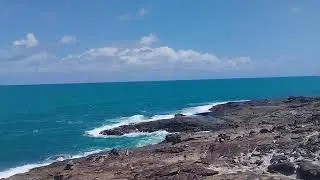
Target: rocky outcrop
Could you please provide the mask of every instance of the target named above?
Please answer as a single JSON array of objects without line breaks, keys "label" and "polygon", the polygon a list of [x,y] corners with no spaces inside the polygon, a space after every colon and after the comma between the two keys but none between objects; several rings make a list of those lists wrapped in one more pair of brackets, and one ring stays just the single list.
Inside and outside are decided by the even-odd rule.
[{"label": "rocky outcrop", "polygon": [[304,180],[319,180],[320,178],[320,166],[318,165],[312,164],[312,162],[302,162],[299,167],[297,171],[298,177]]},{"label": "rocky outcrop", "polygon": [[320,98],[291,97],[287,99],[273,100],[264,100],[229,103],[212,107],[209,112],[199,114],[191,117],[178,115],[172,119],[168,119],[127,125],[101,132],[101,134],[117,136],[132,132],[151,132],[162,130],[170,132],[162,143],[129,150],[116,149],[82,158],[57,162],[45,167],[36,168],[27,173],[16,175],[7,179],[15,180],[34,179],[74,179],[78,180],[91,179],[212,179],[291,179],[296,177],[302,179],[320,179],[320,128],[319,124],[320,118]]}]

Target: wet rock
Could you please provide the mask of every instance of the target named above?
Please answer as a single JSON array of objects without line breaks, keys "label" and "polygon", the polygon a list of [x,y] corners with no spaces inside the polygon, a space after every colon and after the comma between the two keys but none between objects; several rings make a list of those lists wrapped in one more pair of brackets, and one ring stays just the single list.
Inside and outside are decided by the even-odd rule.
[{"label": "wet rock", "polygon": [[112,149],[109,153],[109,155],[114,156],[120,156],[120,150],[116,149]]},{"label": "wet rock", "polygon": [[181,137],[179,134],[168,134],[170,135],[166,135],[164,142],[166,143],[170,143],[175,144],[182,142]]},{"label": "wet rock", "polygon": [[174,115],[175,118],[180,117],[184,117],[186,115],[179,113]]},{"label": "wet rock", "polygon": [[101,132],[100,133],[100,134],[105,135],[113,135],[120,136],[125,134],[121,131],[119,130],[114,130],[110,129],[112,130],[105,130]]},{"label": "wet rock", "polygon": [[302,162],[298,168],[297,171],[297,175],[300,179],[307,180],[319,180],[320,178],[320,167],[319,165],[315,165],[310,162]]},{"label": "wet rock", "polygon": [[283,163],[278,163],[272,164],[268,166],[268,172],[274,173],[278,172],[285,175],[290,175],[294,174],[295,170],[295,167],[293,163],[289,162],[281,162]]},{"label": "wet rock", "polygon": [[184,149],[180,147],[179,147],[169,146],[171,147],[166,147],[155,149],[155,152],[168,153],[179,153],[184,151]]}]

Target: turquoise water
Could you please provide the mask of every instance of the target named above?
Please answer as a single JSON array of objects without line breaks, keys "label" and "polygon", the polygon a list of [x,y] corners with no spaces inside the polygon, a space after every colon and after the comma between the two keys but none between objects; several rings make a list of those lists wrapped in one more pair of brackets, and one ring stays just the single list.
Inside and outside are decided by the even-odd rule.
[{"label": "turquoise water", "polygon": [[[170,117],[174,113],[179,111],[187,113],[205,111],[206,105],[218,102],[267,98],[278,98],[290,96],[320,96],[320,77],[293,77],[291,78],[268,78],[246,79],[178,81],[156,82],[105,83],[101,84],[40,85],[30,86],[0,86],[0,141],[1,145],[0,154],[0,176],[10,172],[5,170],[16,167],[26,168],[25,164],[51,162],[62,157],[66,158],[70,155],[80,155],[86,152],[117,147],[129,147],[142,146],[147,144],[160,142],[165,135],[165,131],[152,134],[132,135],[118,138],[110,137],[99,137],[93,129],[112,124],[134,122]],[[17,171],[22,170],[18,168],[9,171]]]}]

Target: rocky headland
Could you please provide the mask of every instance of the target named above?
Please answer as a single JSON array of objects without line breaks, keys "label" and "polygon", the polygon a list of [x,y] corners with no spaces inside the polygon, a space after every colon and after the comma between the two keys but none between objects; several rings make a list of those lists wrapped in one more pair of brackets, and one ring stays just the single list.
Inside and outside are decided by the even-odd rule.
[{"label": "rocky headland", "polygon": [[85,180],[120,179],[200,179],[284,179],[293,179],[320,180],[320,98],[291,97],[286,99],[245,101],[246,102],[232,102],[212,107],[209,112],[197,114],[193,116],[186,116],[178,113],[174,118],[121,126],[114,129],[102,131],[101,134],[119,136],[127,133],[138,132],[151,132],[162,130],[170,132],[162,143],[133,149],[115,149],[81,158],[57,162],[47,166],[33,169],[26,173],[14,175],[7,180],[38,180],[47,179],[62,180],[66,179]]}]

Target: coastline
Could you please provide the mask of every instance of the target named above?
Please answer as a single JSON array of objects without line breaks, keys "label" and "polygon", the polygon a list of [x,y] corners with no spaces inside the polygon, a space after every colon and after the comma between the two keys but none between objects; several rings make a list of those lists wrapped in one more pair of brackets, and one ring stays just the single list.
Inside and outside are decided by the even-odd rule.
[{"label": "coastline", "polygon": [[[112,150],[107,152],[103,152],[85,157],[62,161],[53,163],[47,166],[36,168],[24,174],[18,174],[8,178],[13,180],[26,179],[123,179],[186,179],[190,178],[197,179],[221,179],[225,178],[238,179],[245,179],[249,177],[259,177],[289,179],[305,176],[306,171],[302,168],[306,166],[320,171],[318,164],[320,159],[319,152],[319,142],[320,98],[313,98],[294,97],[286,99],[232,102],[212,107],[209,112],[199,113],[194,116],[179,115],[170,119],[152,121],[126,125],[114,128],[107,132],[100,132],[106,134],[120,135],[135,132],[136,130],[150,133],[162,130],[175,134],[166,135],[166,139],[163,143],[132,149]],[[302,162],[306,160],[311,162]],[[320,173],[315,175],[319,177]]]}]

